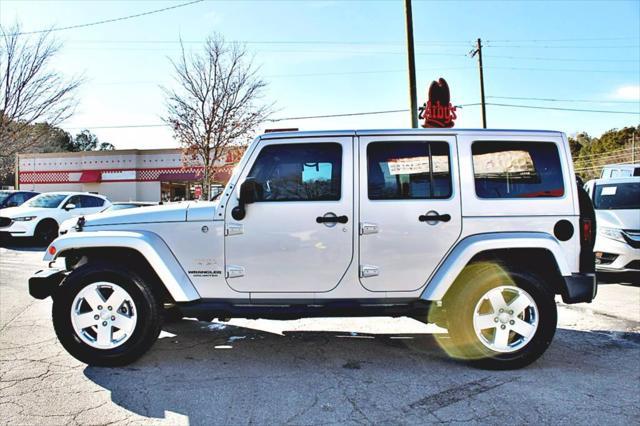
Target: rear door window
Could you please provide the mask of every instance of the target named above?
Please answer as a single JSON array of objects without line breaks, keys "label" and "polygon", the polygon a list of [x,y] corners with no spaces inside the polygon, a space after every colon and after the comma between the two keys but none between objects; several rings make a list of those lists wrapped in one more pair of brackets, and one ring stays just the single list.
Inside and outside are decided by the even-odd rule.
[{"label": "rear door window", "polygon": [[449,158],[449,145],[445,142],[373,142],[367,145],[368,177],[368,196],[370,200],[427,199],[436,199],[449,198],[451,194],[451,182]]},{"label": "rear door window", "polygon": [[476,193],[479,198],[523,198],[562,197],[564,193],[564,185],[561,164],[556,144],[548,142],[515,142],[493,141],[481,141],[473,143],[472,148],[474,175]]},{"label": "rear door window", "polygon": [[104,205],[104,200],[100,198],[91,196],[84,196],[84,195],[80,197],[81,207],[84,208],[93,208],[100,207]]}]

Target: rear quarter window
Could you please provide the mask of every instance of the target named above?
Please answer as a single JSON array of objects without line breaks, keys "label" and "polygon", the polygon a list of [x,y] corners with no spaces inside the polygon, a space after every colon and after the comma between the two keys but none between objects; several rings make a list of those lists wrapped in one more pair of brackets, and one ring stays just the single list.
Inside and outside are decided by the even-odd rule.
[{"label": "rear quarter window", "polygon": [[475,188],[477,196],[485,199],[562,197],[565,191],[559,154],[556,144],[549,142],[527,142],[479,141],[472,144],[472,150]]}]

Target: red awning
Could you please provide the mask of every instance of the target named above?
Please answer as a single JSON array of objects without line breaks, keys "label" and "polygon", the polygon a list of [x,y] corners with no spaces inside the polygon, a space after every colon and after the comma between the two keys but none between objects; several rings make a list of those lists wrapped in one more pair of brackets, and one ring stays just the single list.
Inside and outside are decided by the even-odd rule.
[{"label": "red awning", "polygon": [[96,170],[92,170],[90,171],[83,171],[80,178],[79,182],[82,183],[86,183],[101,182],[101,171]]},{"label": "red awning", "polygon": [[163,173],[159,174],[158,180],[168,182],[177,182],[194,181],[199,180],[199,175],[195,172],[183,172],[179,173]]}]

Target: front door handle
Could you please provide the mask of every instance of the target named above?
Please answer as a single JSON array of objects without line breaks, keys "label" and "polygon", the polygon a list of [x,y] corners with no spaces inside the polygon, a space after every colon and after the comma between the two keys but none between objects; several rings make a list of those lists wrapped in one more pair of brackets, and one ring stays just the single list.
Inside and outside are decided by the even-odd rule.
[{"label": "front door handle", "polygon": [[425,215],[420,215],[418,219],[421,222],[447,222],[451,220],[451,216],[448,214],[443,214],[441,215],[434,211],[430,211]]},{"label": "front door handle", "polygon": [[319,216],[316,218],[316,222],[319,223],[338,223],[345,224],[348,222],[348,218],[345,214],[341,216]]}]

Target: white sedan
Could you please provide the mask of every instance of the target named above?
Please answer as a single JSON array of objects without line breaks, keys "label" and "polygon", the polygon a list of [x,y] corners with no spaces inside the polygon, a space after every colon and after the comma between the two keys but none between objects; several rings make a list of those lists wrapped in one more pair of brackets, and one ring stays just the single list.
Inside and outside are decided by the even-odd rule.
[{"label": "white sedan", "polygon": [[100,212],[112,204],[103,196],[95,194],[75,192],[51,192],[41,194],[37,196],[20,206],[5,209],[0,212],[0,233],[14,237],[35,237],[38,243],[47,244],[58,236],[58,229],[61,223],[70,218]]}]

